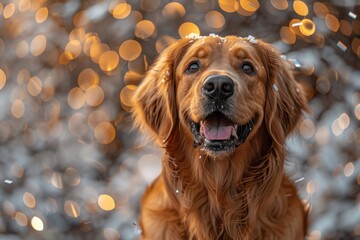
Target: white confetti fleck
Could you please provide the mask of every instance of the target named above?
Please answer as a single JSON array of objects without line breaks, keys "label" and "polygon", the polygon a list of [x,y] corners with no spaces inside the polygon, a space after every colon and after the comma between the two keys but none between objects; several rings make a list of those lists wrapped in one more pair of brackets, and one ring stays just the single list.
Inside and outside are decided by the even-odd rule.
[{"label": "white confetti fleck", "polygon": [[176,189],[176,190],[177,195],[180,191],[179,189]]},{"label": "white confetti fleck", "polygon": [[273,87],[275,91],[278,91],[279,89],[277,84],[275,84],[277,83],[273,84]]},{"label": "white confetti fleck", "polygon": [[254,36],[250,35],[246,38],[250,43],[256,44],[257,42],[257,41]]},{"label": "white confetti fleck", "polygon": [[5,179],[7,180],[4,180],[4,183],[8,184],[12,184],[13,182],[13,181],[9,179]]},{"label": "white confetti fleck", "polygon": [[343,42],[339,41],[338,40],[337,45],[341,50],[345,52],[347,49],[347,47]]},{"label": "white confetti fleck", "polygon": [[136,235],[141,235],[142,231],[141,229],[136,222],[133,222],[132,224],[134,228],[134,231]]},{"label": "white confetti fleck", "polygon": [[170,76],[170,71],[168,69],[166,72],[166,76]]},{"label": "white confetti fleck", "polygon": [[298,61],[297,59],[288,59],[296,68],[300,68],[301,66],[301,65]]},{"label": "white confetti fleck", "polygon": [[286,55],[281,55],[281,59],[286,60],[287,59]]},{"label": "white confetti fleck", "polygon": [[202,39],[203,37],[196,33],[191,33],[187,35],[186,34],[185,38],[190,39],[197,40],[198,39]]},{"label": "white confetti fleck", "polygon": [[358,16],[354,13],[350,11],[348,14],[348,16],[354,19],[358,18],[356,17]]},{"label": "white confetti fleck", "polygon": [[296,22],[298,23],[294,23],[290,26],[292,27],[295,27],[303,25],[302,24],[302,22]]},{"label": "white confetti fleck", "polygon": [[212,33],[211,34],[210,32],[209,37],[213,37],[214,38],[219,37],[219,35]]},{"label": "white confetti fleck", "polygon": [[296,183],[304,180],[306,178],[302,177],[298,179],[294,182]]}]

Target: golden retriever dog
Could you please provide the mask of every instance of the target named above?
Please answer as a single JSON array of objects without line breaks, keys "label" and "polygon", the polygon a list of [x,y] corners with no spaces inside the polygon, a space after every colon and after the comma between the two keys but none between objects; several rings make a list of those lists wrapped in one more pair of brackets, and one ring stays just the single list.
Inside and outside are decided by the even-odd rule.
[{"label": "golden retriever dog", "polygon": [[199,240],[228,239],[282,239],[287,240],[304,239],[307,230],[307,212],[297,193],[296,188],[284,171],[284,165],[286,157],[285,139],[294,130],[304,110],[308,112],[308,106],[303,91],[294,78],[287,63],[271,45],[252,37],[242,38],[234,36],[220,37],[216,35],[193,37],[179,40],[165,49],[150,69],[133,96],[134,106],[133,112],[136,124],[153,138],[164,150],[162,161],[162,172],[146,191],[141,202],[140,226],[142,230],[141,239],[160,240],[195,239]]}]

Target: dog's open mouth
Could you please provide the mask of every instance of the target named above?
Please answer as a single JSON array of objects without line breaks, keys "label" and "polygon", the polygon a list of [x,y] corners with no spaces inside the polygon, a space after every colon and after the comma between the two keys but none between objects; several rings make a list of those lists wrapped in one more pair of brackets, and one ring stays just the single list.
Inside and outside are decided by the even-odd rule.
[{"label": "dog's open mouth", "polygon": [[249,122],[243,125],[239,125],[235,123],[230,120],[222,113],[217,111],[213,113],[198,123],[191,122],[191,129],[194,136],[194,147],[200,146],[206,150],[217,151],[227,151],[235,148],[245,141],[247,137],[250,133],[253,127],[255,122],[255,118],[250,120]]}]

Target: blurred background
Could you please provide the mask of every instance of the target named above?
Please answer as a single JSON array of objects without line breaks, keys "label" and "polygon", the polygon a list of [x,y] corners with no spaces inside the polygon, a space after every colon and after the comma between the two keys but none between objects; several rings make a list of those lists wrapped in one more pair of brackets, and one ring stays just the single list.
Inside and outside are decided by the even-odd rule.
[{"label": "blurred background", "polygon": [[129,113],[131,106],[129,98],[140,82],[146,70],[160,52],[171,43],[191,33],[247,36],[251,35],[274,44],[296,68],[297,79],[306,91],[312,111],[301,123],[299,133],[289,139],[288,144],[291,153],[287,165],[289,173],[295,182],[303,199],[307,201],[311,210],[309,239],[360,239],[360,123],[360,2],[355,0],[337,1],[291,0],[180,0],[176,1],[144,0],[86,0],[0,0],[0,239],[136,239],[139,232],[136,224],[139,210],[139,200],[145,188],[159,172],[161,151],[146,141],[145,137],[132,130],[132,123]]}]

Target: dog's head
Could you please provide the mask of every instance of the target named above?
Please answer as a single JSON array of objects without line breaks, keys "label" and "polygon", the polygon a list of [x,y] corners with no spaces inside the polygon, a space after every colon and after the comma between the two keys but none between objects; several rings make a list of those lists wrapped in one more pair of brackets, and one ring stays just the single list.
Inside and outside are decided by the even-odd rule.
[{"label": "dog's head", "polygon": [[262,126],[274,143],[283,144],[286,136],[292,131],[299,119],[302,110],[307,110],[306,100],[301,87],[297,84],[288,68],[287,64],[273,47],[261,41],[250,38],[240,38],[233,36],[223,38],[215,36],[181,39],[163,51],[157,61],[148,72],[144,80],[137,90],[134,96],[134,111],[135,119],[139,126],[146,130],[161,144],[166,146],[173,135],[177,135],[211,155],[231,154],[241,144],[254,138]]}]

